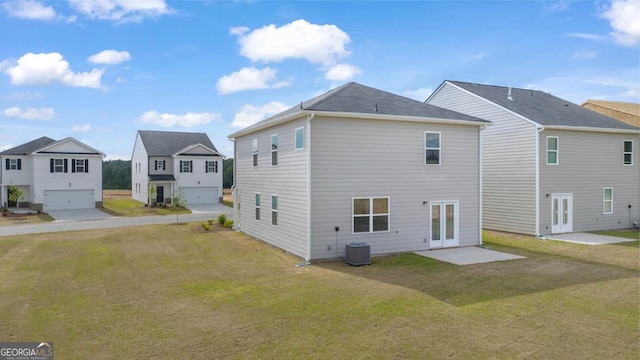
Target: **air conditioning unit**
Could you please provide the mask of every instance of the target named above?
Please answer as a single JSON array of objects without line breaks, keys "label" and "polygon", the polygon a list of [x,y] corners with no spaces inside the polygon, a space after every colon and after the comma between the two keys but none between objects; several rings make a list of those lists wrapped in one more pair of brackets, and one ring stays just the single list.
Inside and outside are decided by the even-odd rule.
[{"label": "air conditioning unit", "polygon": [[370,257],[370,245],[363,242],[353,242],[346,245],[345,258],[345,262],[350,265],[355,266],[366,265],[370,265],[371,262]]}]

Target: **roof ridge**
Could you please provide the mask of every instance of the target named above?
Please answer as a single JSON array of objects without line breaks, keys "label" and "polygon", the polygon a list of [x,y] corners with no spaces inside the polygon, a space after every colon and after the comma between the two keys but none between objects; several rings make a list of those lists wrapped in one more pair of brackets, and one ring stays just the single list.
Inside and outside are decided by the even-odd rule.
[{"label": "roof ridge", "polygon": [[317,106],[327,101],[343,91],[349,87],[358,83],[356,83],[352,81],[333,89],[329,90],[329,94],[325,93],[323,97],[322,97],[316,101],[305,106],[303,107],[305,108],[313,106]]}]

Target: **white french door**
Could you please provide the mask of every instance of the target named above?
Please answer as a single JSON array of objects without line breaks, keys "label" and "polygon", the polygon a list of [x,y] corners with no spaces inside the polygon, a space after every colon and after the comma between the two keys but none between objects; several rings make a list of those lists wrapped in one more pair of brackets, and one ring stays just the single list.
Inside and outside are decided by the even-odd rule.
[{"label": "white french door", "polygon": [[458,236],[459,215],[458,214],[458,201],[435,201],[431,203],[430,212],[430,248],[449,247],[458,246],[459,241]]},{"label": "white french door", "polygon": [[572,194],[552,194],[552,233],[565,233],[572,232]]}]

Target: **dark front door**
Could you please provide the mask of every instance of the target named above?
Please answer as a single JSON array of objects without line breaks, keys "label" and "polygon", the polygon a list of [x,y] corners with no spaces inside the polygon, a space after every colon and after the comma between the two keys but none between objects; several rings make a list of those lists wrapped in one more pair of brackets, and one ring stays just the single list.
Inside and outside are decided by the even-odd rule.
[{"label": "dark front door", "polygon": [[157,186],[157,191],[156,202],[159,203],[163,203],[164,201],[164,187],[162,186]]}]

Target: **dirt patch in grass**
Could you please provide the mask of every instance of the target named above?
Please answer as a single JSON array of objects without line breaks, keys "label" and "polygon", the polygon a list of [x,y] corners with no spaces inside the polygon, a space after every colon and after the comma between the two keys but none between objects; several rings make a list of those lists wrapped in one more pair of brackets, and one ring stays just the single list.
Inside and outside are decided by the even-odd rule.
[{"label": "dirt patch in grass", "polygon": [[[293,358],[316,359],[339,358],[369,359],[476,358],[559,358],[574,359],[597,358],[636,359],[639,349],[638,271],[623,265],[632,260],[612,260],[606,253],[581,254],[581,245],[571,244],[560,246],[488,234],[487,243],[490,247],[524,255],[527,259],[465,266],[458,266],[410,254],[374,258],[371,266],[351,267],[341,261],[319,262],[307,267],[295,267],[301,259],[234,231],[203,232],[197,223],[186,226],[157,225],[95,231],[4,237],[0,243],[0,339],[19,341],[26,339],[50,339],[56,343],[57,357],[86,359],[146,358],[285,359]],[[618,257],[637,258],[637,248],[619,247]]]},{"label": "dirt patch in grass", "polygon": [[45,213],[18,213],[14,214],[9,212],[3,212],[0,218],[0,226],[12,226],[26,224],[33,224],[46,222],[50,222],[54,220],[52,217]]},{"label": "dirt patch in grass", "polygon": [[107,200],[118,199],[131,199],[132,194],[132,190],[127,190],[121,189],[123,190],[103,190],[103,201]]}]

